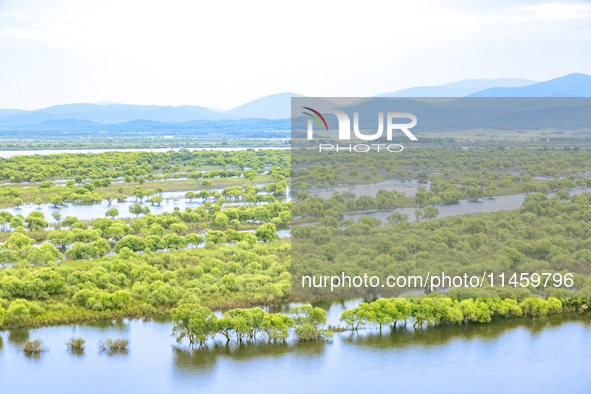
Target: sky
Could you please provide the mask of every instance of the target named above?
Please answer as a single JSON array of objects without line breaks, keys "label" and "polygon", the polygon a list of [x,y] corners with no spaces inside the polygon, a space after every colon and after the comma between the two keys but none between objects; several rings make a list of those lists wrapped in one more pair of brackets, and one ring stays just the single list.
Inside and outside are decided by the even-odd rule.
[{"label": "sky", "polygon": [[273,93],[294,92],[310,96],[367,96],[416,86],[437,85],[469,78],[522,78],[542,81],[575,72],[591,74],[591,4],[587,1],[418,0],[408,1],[304,1],[86,0],[0,0],[0,109],[35,109],[65,103],[109,101],[128,104],[191,105],[228,109]]}]

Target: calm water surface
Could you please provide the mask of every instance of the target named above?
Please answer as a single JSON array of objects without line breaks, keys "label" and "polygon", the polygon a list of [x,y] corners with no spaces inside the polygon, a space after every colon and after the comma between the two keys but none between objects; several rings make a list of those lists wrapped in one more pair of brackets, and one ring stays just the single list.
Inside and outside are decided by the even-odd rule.
[{"label": "calm water surface", "polygon": [[[298,393],[321,392],[331,393],[418,392],[498,393],[505,392],[532,393],[591,393],[591,376],[587,370],[591,359],[591,318],[585,314],[560,316],[539,320],[502,320],[491,323],[432,328],[416,331],[399,327],[395,330],[366,329],[354,334],[350,332],[336,333],[332,340],[325,342],[290,342],[279,345],[264,343],[226,346],[223,338],[217,338],[204,348],[189,348],[186,343],[177,344],[171,333],[172,323],[167,319],[128,320],[0,332],[0,380],[3,393],[195,393],[258,393],[265,392]],[[126,354],[108,355],[98,350],[98,341],[107,338],[129,338],[130,346]],[[41,338],[50,349],[36,358],[29,358],[19,351],[24,341]],[[354,306],[358,301],[323,301],[319,306],[328,309],[329,321],[337,321],[343,308]],[[81,355],[71,354],[64,344],[73,335],[86,339],[86,351]],[[272,310],[287,310],[285,304]]]},{"label": "calm water surface", "polygon": [[[512,210],[520,207],[528,194],[520,194],[492,197],[494,198],[484,198],[474,202],[467,200],[461,200],[457,203],[448,205],[435,205],[439,212],[438,218],[448,217],[457,215],[494,212],[502,210]],[[374,217],[380,220],[385,224],[387,223],[387,217],[394,212],[399,212],[403,214],[408,214],[408,222],[415,222],[416,218],[414,214],[417,209],[415,206],[411,208],[401,208],[392,210],[368,211],[365,213],[348,214],[344,215],[344,219],[351,219],[356,223],[361,216],[366,215]],[[579,194],[585,192],[590,192],[591,188],[586,187],[569,190],[570,195]],[[548,199],[557,193],[548,193],[547,195]]]}]

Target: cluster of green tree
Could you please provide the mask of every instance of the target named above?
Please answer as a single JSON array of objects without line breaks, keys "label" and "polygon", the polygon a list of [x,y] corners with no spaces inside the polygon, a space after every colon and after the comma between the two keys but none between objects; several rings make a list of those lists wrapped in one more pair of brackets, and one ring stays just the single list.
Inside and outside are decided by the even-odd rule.
[{"label": "cluster of green tree", "polygon": [[228,343],[234,337],[237,342],[250,341],[255,341],[259,333],[264,333],[268,341],[272,342],[285,341],[289,336],[292,329],[298,339],[303,340],[323,339],[332,336],[331,332],[323,328],[326,321],[326,311],[320,308],[315,308],[310,305],[295,306],[290,309],[291,316],[279,313],[269,313],[259,308],[242,309],[240,308],[232,309],[224,313],[223,317],[219,318],[208,308],[195,303],[185,302],[170,311],[174,322],[173,331],[178,343],[185,337],[189,338],[190,345],[197,343],[202,346],[209,338],[213,338],[217,333],[223,335]]},{"label": "cluster of green tree", "polygon": [[[160,174],[167,177],[177,173],[179,177],[211,178],[216,177],[239,176],[244,168],[264,170],[266,165],[283,167],[281,171],[289,175],[290,152],[283,150],[205,151],[190,151],[183,149],[177,152],[171,151],[163,153],[147,152],[110,152],[94,154],[84,153],[67,153],[47,155],[16,156],[6,159],[0,157],[0,179],[16,183],[68,178],[78,180],[82,183],[84,179],[98,180],[119,178],[136,179]],[[202,172],[195,169],[209,166],[212,171]],[[238,170],[225,170],[224,167],[236,167]]]},{"label": "cluster of green tree", "polygon": [[[7,206],[14,206],[18,207],[26,203],[33,203],[39,205],[46,203],[51,203],[57,208],[64,202],[89,204],[100,202],[104,200],[110,204],[114,201],[121,202],[126,201],[128,197],[135,197],[137,202],[142,202],[145,197],[153,205],[159,205],[163,200],[162,193],[171,189],[191,189],[195,187],[195,182],[185,180],[181,186],[170,182],[164,183],[160,182],[156,188],[141,188],[145,181],[143,177],[125,180],[128,183],[115,187],[110,178],[102,179],[96,179],[91,183],[82,183],[84,179],[77,179],[79,183],[77,187],[74,180],[67,181],[64,187],[58,185],[52,186],[51,181],[44,181],[37,187],[0,187],[0,204]],[[248,202],[262,202],[274,200],[270,197],[284,194],[287,185],[284,175],[284,171],[278,167],[273,167],[266,173],[269,175],[257,175],[255,170],[247,170],[245,174],[247,180],[253,180],[254,176],[259,176],[259,181],[270,182],[262,186],[254,186],[247,184],[242,187],[242,192],[238,193],[239,186],[228,186],[221,192],[202,189],[198,192],[187,192],[186,198],[191,200],[197,198],[246,198]],[[211,186],[212,182],[209,178],[200,182],[201,187]],[[132,187],[130,182],[137,182],[138,186]],[[276,171],[270,171],[276,168]]]},{"label": "cluster of green tree", "polygon": [[34,139],[14,139],[14,135],[3,136],[0,131],[0,149],[5,151],[26,150],[52,150],[75,149],[156,149],[209,148],[230,147],[251,148],[270,147],[285,147],[291,141],[285,140],[277,140],[248,138],[240,139],[227,139],[221,142],[219,139],[211,140],[200,138],[180,137],[172,138],[155,135],[149,138],[139,139],[135,137],[123,137],[119,135],[114,135],[109,138],[97,137],[90,135],[81,137],[73,136],[70,132],[66,138],[51,134],[47,136],[36,134]]},{"label": "cluster of green tree", "polygon": [[420,205],[424,204],[451,203],[456,202],[463,197],[475,202],[480,198],[494,195],[539,192],[545,193],[562,189],[572,189],[576,187],[591,187],[591,178],[575,174],[571,174],[563,179],[544,180],[532,179],[531,175],[502,174],[497,172],[484,171],[480,173],[466,173],[464,180],[456,177],[446,181],[443,175],[430,175],[431,182],[430,191],[420,188],[415,197],[415,202]]},{"label": "cluster of green tree", "polygon": [[[36,131],[34,138],[20,139],[14,139],[14,131],[0,131],[0,146],[1,150],[84,149],[159,149],[241,147],[283,147],[292,143],[288,138],[268,139],[259,139],[260,133],[249,136],[243,136],[239,139],[222,137],[222,141],[218,138],[211,139],[180,135],[163,138],[161,132],[155,133],[146,138],[137,138],[137,136],[127,136],[125,130],[110,134],[109,138],[101,137],[96,137],[96,133],[73,136],[69,131],[65,137],[52,131]],[[495,147],[500,146],[511,147],[530,146],[534,144],[541,147],[559,147],[568,149],[574,145],[589,144],[588,132],[579,132],[569,136],[546,136],[545,132],[539,137],[530,137],[526,135],[520,138],[500,139],[498,135],[483,135],[478,138],[436,137],[420,136],[420,142],[422,146],[452,146]],[[406,137],[394,137],[393,141],[382,141],[386,143],[408,143]],[[316,147],[317,143],[332,143],[325,140],[316,140],[308,146]],[[301,141],[297,141],[298,146],[302,145]]]},{"label": "cluster of green tree", "polygon": [[[556,287],[539,283],[535,286],[531,283],[526,287],[499,287],[498,277],[493,289],[463,289],[466,297],[484,297],[523,298],[537,294],[559,297],[588,297],[591,293],[591,193],[585,192],[571,196],[564,190],[550,198],[541,193],[529,193],[520,209],[459,216],[409,223],[399,214],[390,216],[391,225],[379,226],[380,220],[364,216],[356,225],[344,221],[345,228],[324,226],[320,223],[308,226],[295,226],[292,230],[293,254],[292,277],[338,275],[344,272],[349,276],[362,275],[377,276],[384,285],[388,276],[419,276],[425,278],[428,272],[432,274],[443,272],[447,275],[481,275],[485,272],[506,273],[508,278],[514,273],[573,273],[574,285],[570,289],[563,283]],[[330,288],[302,288],[301,281],[292,283],[294,294],[321,295],[329,292],[334,297],[354,296],[360,291],[370,294],[378,291],[368,285],[361,290],[350,288],[330,292]],[[405,289],[393,288],[394,295]],[[382,295],[390,288],[379,288]]]},{"label": "cluster of green tree", "polygon": [[409,198],[405,198],[403,193],[393,191],[379,190],[374,198],[368,195],[364,195],[357,198],[355,194],[350,192],[334,192],[332,197],[328,199],[324,199],[314,195],[310,196],[307,192],[303,191],[298,192],[296,196],[297,201],[292,208],[292,214],[294,219],[302,219],[311,218],[319,220],[322,225],[337,227],[343,218],[345,213],[350,212],[373,210],[389,210],[402,207],[411,207],[416,205],[413,200]]},{"label": "cluster of green tree", "polygon": [[[36,188],[32,187],[22,188],[10,187],[0,190],[0,204],[9,205],[19,207],[27,203],[33,203],[37,205],[50,203],[57,209],[64,202],[89,204],[107,201],[109,205],[114,202],[125,202],[129,197],[134,197],[136,202],[144,202],[144,198],[153,205],[160,205],[164,200],[162,194],[169,184],[152,188],[143,188],[139,185],[132,188],[120,186],[115,190],[109,187],[111,180],[95,180],[93,184],[88,182],[81,187],[75,187],[74,181],[70,180],[66,183],[66,187],[57,186]],[[267,175],[267,180],[277,180],[261,186],[254,186],[249,183],[242,186],[228,186],[221,191],[203,189],[199,191],[189,191],[184,195],[187,200],[200,199],[216,201],[223,198],[231,200],[242,199],[250,203],[273,202],[276,196],[284,195],[287,183],[281,174],[273,173],[272,177]],[[205,180],[200,183],[202,187],[212,186],[212,181]],[[107,188],[98,189],[97,183],[108,183]],[[49,180],[44,182],[40,185],[50,184]],[[194,184],[184,186],[194,188]],[[145,183],[140,180],[140,184]]]},{"label": "cluster of green tree", "polygon": [[[294,223],[306,222],[310,219],[316,219],[322,226],[331,227],[349,226],[354,224],[351,220],[343,221],[345,213],[372,210],[390,210],[401,207],[411,207],[415,205],[412,199],[404,198],[404,194],[394,191],[379,190],[375,198],[365,195],[358,198],[352,192],[334,192],[330,199],[323,199],[317,196],[308,196],[307,192],[298,192],[297,197],[299,202],[293,205],[292,211]],[[422,210],[417,210],[415,214],[418,220],[423,219],[432,219],[438,216],[439,212],[438,208],[428,205]],[[408,216],[395,212],[387,217],[388,222],[397,223],[408,220]],[[381,225],[381,221],[364,215],[357,224],[363,223],[373,226]],[[299,228],[295,231],[309,231],[311,230]],[[420,187],[419,192],[424,189]]]},{"label": "cluster of green tree", "polygon": [[513,318],[518,317],[530,318],[547,316],[551,314],[569,312],[575,309],[582,311],[587,309],[589,300],[571,299],[560,300],[552,297],[547,299],[539,298],[511,299],[487,298],[469,298],[463,299],[451,298],[439,292],[433,292],[428,297],[379,299],[369,303],[364,302],[352,309],[345,310],[341,315],[340,321],[344,322],[352,330],[356,330],[367,325],[378,325],[381,331],[383,325],[391,325],[395,328],[399,322],[405,325],[410,321],[414,328],[421,328],[425,325],[461,324],[465,322],[471,322],[488,323],[495,317]]},{"label": "cluster of green tree", "polygon": [[178,304],[195,303],[211,308],[234,307],[283,301],[290,297],[290,243],[283,241],[255,244],[239,240],[236,244],[212,245],[208,247],[163,253],[146,252],[138,254],[123,246],[118,253],[108,256],[86,260],[66,260],[58,263],[50,262],[45,266],[34,266],[23,260],[19,263],[0,270],[0,327],[32,326],[72,322],[92,319],[142,316],[166,313]]},{"label": "cluster of green tree", "polygon": [[[47,232],[43,230],[48,224],[42,212],[34,211],[25,218],[14,216],[4,211],[0,213],[0,220],[10,224],[14,229],[4,244],[0,245],[1,252],[0,263],[11,264],[25,261],[34,265],[43,265],[61,260],[63,250],[67,259],[85,259],[101,257],[110,253],[112,248],[116,251],[127,248],[135,252],[141,251],[178,250],[190,245],[194,247],[204,243],[216,245],[243,241],[252,244],[259,240],[266,242],[278,238],[275,223],[286,224],[291,219],[290,202],[268,204],[254,207],[244,206],[221,209],[219,205],[207,203],[193,210],[187,207],[182,213],[177,207],[172,213],[150,214],[135,219],[121,220],[106,218],[98,218],[88,222],[69,216],[57,224],[62,228]],[[254,234],[237,230],[244,226],[256,227]],[[207,232],[205,238],[198,234],[206,231],[208,227],[225,231],[215,230]],[[42,243],[40,247],[31,246],[35,242],[42,242],[46,240],[52,244]],[[28,237],[34,230],[35,238]],[[24,224],[30,231],[25,231]]]},{"label": "cluster of green tree", "polygon": [[[375,198],[364,196],[358,198],[352,193],[337,194],[329,203],[323,203],[328,209],[332,209],[335,203],[345,206],[344,212],[372,209],[392,209],[400,207],[406,207],[456,203],[461,199],[476,201],[480,198],[501,195],[537,192],[545,193],[566,188],[591,187],[591,178],[576,174],[569,175],[563,179],[554,179],[550,180],[534,179],[529,174],[521,176],[515,174],[485,171],[479,172],[464,172],[462,178],[456,176],[448,179],[443,175],[430,175],[425,171],[421,171],[416,174],[411,174],[414,178],[431,180],[430,191],[421,186],[413,198],[405,197],[403,193],[392,191],[380,190]],[[304,201],[309,198],[309,193],[302,189],[313,189],[312,185],[306,182],[301,177],[295,179],[293,184],[297,201]],[[302,205],[303,217],[309,216],[319,219],[323,217],[321,205],[316,201],[312,200]],[[317,183],[315,187],[319,189],[324,187],[324,183]],[[330,186],[336,186],[336,180],[330,180]],[[358,170],[350,170],[356,176]],[[332,174],[337,177],[339,169]],[[310,216],[309,211],[315,211]],[[315,210],[311,207],[321,208]],[[375,169],[371,172],[377,173]]]},{"label": "cluster of green tree", "polygon": [[202,199],[206,201],[211,198],[212,198],[216,201],[222,198],[225,200],[233,201],[241,199],[249,203],[275,202],[274,196],[284,195],[287,187],[287,183],[284,179],[277,182],[269,183],[263,186],[252,186],[250,183],[242,186],[231,186],[224,188],[221,192],[217,191],[203,190],[196,192],[190,191],[186,193],[184,197],[190,201],[194,199]]},{"label": "cluster of green tree", "polygon": [[[228,206],[223,208],[226,199],[220,199],[213,203],[208,201],[194,209],[187,207],[181,213],[179,208],[175,207],[172,213],[165,213],[157,215],[152,215],[148,207],[144,207],[137,203],[130,206],[129,211],[136,216],[136,226],[140,226],[139,215],[145,215],[166,228],[171,224],[183,222],[188,223],[210,223],[212,227],[219,228],[231,226],[239,228],[241,223],[252,222],[262,222],[271,221],[286,224],[291,218],[291,202],[278,203],[273,196],[267,195],[273,199],[267,199],[269,204],[258,206],[241,205],[236,207]],[[26,218],[21,214],[14,215],[6,211],[0,211],[0,227],[3,231],[12,230],[19,230],[25,226],[32,231],[42,230],[49,226],[44,214],[38,211],[31,212]],[[52,215],[58,227],[87,228],[87,223],[71,216],[66,217],[62,222],[60,213],[56,211]],[[120,214],[116,208],[111,208],[104,213],[107,218],[115,218]],[[97,225],[104,226],[106,222],[99,219],[95,219]],[[180,230],[173,228],[174,232],[186,232],[187,229]],[[133,224],[133,220],[125,219],[125,221]],[[172,223],[165,223],[171,219]],[[260,200],[256,196],[254,200]]]},{"label": "cluster of green tree", "polygon": [[[519,193],[528,183],[532,186],[541,185],[540,181],[530,179],[535,176],[546,176],[555,177],[571,175],[588,170],[591,159],[591,149],[544,149],[541,155],[539,149],[524,147],[509,149],[493,147],[482,149],[466,149],[450,147],[423,147],[419,149],[411,149],[396,155],[374,151],[358,154],[343,152],[319,152],[307,149],[294,150],[292,154],[293,190],[309,190],[315,188],[333,187],[339,184],[364,183],[381,181],[393,177],[409,177],[417,179],[429,179],[429,172],[440,172],[445,179],[452,180],[456,174],[453,184],[461,184],[467,187],[471,186],[470,178],[476,179],[476,185],[482,180],[482,186],[489,186],[502,176],[502,171],[510,171],[503,179],[513,172],[519,172]],[[510,184],[518,183],[515,178],[508,178],[509,184],[498,183],[497,188],[508,188]],[[549,185],[549,189],[569,186]],[[587,179],[576,185],[588,184]],[[454,201],[453,194],[448,201]]]},{"label": "cluster of green tree", "polygon": [[35,211],[30,213],[27,217],[19,214],[13,216],[10,212],[4,211],[0,211],[0,226],[4,232],[11,229],[23,228],[25,225],[29,230],[34,231],[43,229],[49,226],[48,222],[46,221],[45,216],[42,212]]}]

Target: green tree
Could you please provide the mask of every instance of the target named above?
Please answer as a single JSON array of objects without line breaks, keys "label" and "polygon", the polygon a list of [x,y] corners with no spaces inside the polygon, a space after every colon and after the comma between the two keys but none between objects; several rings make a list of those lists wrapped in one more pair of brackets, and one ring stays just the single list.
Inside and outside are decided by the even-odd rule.
[{"label": "green tree", "polygon": [[64,230],[53,230],[48,233],[47,239],[53,244],[60,247],[63,249],[68,245],[72,244],[75,240],[75,236],[72,231]]},{"label": "green tree", "polygon": [[160,206],[163,200],[163,197],[157,195],[152,197],[148,200],[152,205],[156,205]]},{"label": "green tree", "polygon": [[5,243],[5,247],[11,250],[23,250],[31,245],[31,239],[25,235],[20,233],[14,232],[8,239]]},{"label": "green tree", "polygon": [[356,200],[356,205],[358,209],[361,209],[365,214],[365,211],[369,209],[373,209],[375,206],[375,201],[369,196],[365,195],[360,197]]},{"label": "green tree", "polygon": [[184,198],[189,200],[191,203],[193,199],[197,198],[197,196],[194,192],[190,191],[188,192],[186,192]]},{"label": "green tree", "polygon": [[350,310],[345,310],[341,315],[340,321],[345,323],[350,326],[352,331],[354,330],[358,330],[358,328],[364,326],[368,321],[368,314],[366,310],[369,308],[369,305],[365,303],[361,303],[356,307]]},{"label": "green tree", "polygon": [[174,249],[178,250],[186,246],[186,243],[184,238],[174,233],[169,233],[164,236],[163,239],[169,249]]},{"label": "green tree", "polygon": [[221,213],[216,213],[211,220],[210,223],[213,227],[220,228],[225,228],[228,226],[229,220],[227,216],[225,214]]},{"label": "green tree", "polygon": [[53,212],[52,213],[52,217],[53,217],[55,221],[59,223],[61,219],[61,215],[59,211],[55,211]]},{"label": "green tree", "polygon": [[135,203],[129,207],[129,212],[135,215],[137,219],[138,216],[145,213],[144,209],[139,203]]},{"label": "green tree", "polygon": [[177,334],[177,342],[180,342],[184,337],[188,337],[191,345],[198,341],[201,347],[209,337],[213,337],[217,331],[218,327],[218,320],[211,310],[196,304],[185,304],[172,309],[171,314],[174,323],[173,328],[173,334]]},{"label": "green tree", "polygon": [[142,202],[142,200],[145,195],[145,194],[144,190],[140,187],[139,186],[135,188],[131,194],[131,195],[136,197],[136,202]]},{"label": "green tree", "polygon": [[310,305],[304,305],[300,306],[295,306],[290,309],[290,312],[293,317],[296,336],[301,340],[307,340],[322,339],[333,336],[331,332],[322,328],[326,322],[326,311],[320,308],[315,308]]},{"label": "green tree", "polygon": [[403,214],[398,212],[394,212],[387,217],[387,221],[392,224],[397,224],[408,220],[408,214]]},{"label": "green tree", "polygon": [[473,186],[472,186],[467,190],[466,194],[470,201],[477,201],[478,199],[483,197],[484,193],[483,189],[478,188]]},{"label": "green tree", "polygon": [[258,237],[256,238],[265,242],[273,240],[279,238],[279,237],[276,231],[276,227],[275,224],[271,223],[265,223],[257,228],[255,232],[255,236]]},{"label": "green tree", "polygon": [[156,223],[154,223],[150,225],[149,229],[149,233],[153,235],[162,236],[165,234],[165,230],[163,227]]},{"label": "green tree", "polygon": [[35,211],[29,214],[25,220],[29,229],[33,230],[37,230],[48,227],[48,223],[45,219],[45,215],[41,212]]},{"label": "green tree", "polygon": [[230,335],[234,329],[234,320],[231,316],[224,315],[222,318],[218,319],[217,324],[217,329],[219,333],[223,335],[226,339],[228,344],[231,339]]},{"label": "green tree", "polygon": [[9,323],[16,324],[24,322],[30,318],[29,302],[23,299],[16,299],[10,303],[5,315],[5,321]]},{"label": "green tree", "polygon": [[197,246],[204,243],[204,239],[202,236],[195,234],[189,234],[185,236],[185,242],[192,245]]},{"label": "green tree", "polygon": [[244,178],[248,180],[253,180],[256,175],[256,171],[252,169],[251,169],[244,171]]},{"label": "green tree", "polygon": [[393,298],[388,300],[388,304],[385,309],[392,319],[395,327],[398,321],[404,321],[406,326],[406,320],[410,317],[411,313],[411,306],[407,299],[403,298]]},{"label": "green tree", "polygon": [[119,215],[119,211],[115,208],[111,208],[105,212],[105,217],[109,217],[114,218]]},{"label": "green tree", "polygon": [[272,342],[283,341],[289,336],[289,331],[295,324],[294,320],[290,316],[279,313],[271,314],[265,313],[262,320],[261,325],[261,329],[266,333],[268,340]]},{"label": "green tree", "polygon": [[188,227],[185,225],[181,223],[174,223],[169,226],[169,229],[173,232],[177,234],[184,233],[188,230]]},{"label": "green tree", "polygon": [[415,214],[416,220],[417,222],[420,221],[420,220],[423,216],[423,212],[421,210],[417,209],[414,214]]},{"label": "green tree", "polygon": [[370,308],[367,312],[369,321],[378,324],[381,332],[382,325],[391,323],[393,319],[390,313],[389,308],[390,304],[388,299],[378,299],[370,304]]},{"label": "green tree", "polygon": [[424,208],[423,209],[423,213],[422,215],[424,219],[432,219],[437,217],[439,213],[439,212],[438,208],[429,205]]},{"label": "green tree", "polygon": [[111,239],[115,242],[124,237],[127,227],[122,224],[114,224],[104,229],[102,233],[102,237],[108,240],[112,240]]},{"label": "green tree", "polygon": [[24,221],[19,216],[15,216],[10,219],[10,227],[13,229],[15,229],[19,227],[23,227],[24,225]]},{"label": "green tree", "polygon": [[58,208],[58,205],[62,203],[62,201],[63,201],[61,197],[57,195],[55,195],[50,198],[50,203],[53,204],[54,208]]}]

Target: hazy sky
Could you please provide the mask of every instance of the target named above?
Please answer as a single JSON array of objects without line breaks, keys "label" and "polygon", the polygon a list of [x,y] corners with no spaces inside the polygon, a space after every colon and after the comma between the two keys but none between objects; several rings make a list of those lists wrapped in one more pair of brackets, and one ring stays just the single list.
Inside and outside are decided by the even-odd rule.
[{"label": "hazy sky", "polygon": [[495,78],[510,77],[544,80],[575,72],[591,73],[591,2],[411,0],[399,1],[249,1],[49,0],[0,0],[0,108],[34,109],[62,103],[111,101],[131,104],[198,105],[227,109],[270,94],[289,91],[316,96],[366,96],[421,85],[436,85],[468,78]]}]

